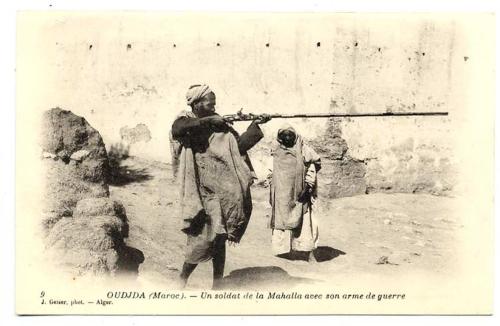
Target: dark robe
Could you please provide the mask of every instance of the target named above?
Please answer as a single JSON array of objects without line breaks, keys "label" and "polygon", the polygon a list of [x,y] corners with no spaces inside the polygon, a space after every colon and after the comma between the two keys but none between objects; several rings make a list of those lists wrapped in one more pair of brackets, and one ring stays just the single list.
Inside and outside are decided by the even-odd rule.
[{"label": "dark robe", "polygon": [[[246,152],[256,144],[264,135],[257,124],[253,122],[241,136],[230,125],[218,130],[201,119],[193,117],[191,112],[189,115],[185,114],[176,119],[172,127],[172,138],[179,142],[184,149],[192,153],[193,160],[189,166],[193,166],[198,195],[182,203],[183,207],[188,207],[200,198],[203,209],[197,210],[183,219],[187,222],[183,229],[188,237],[188,243],[186,255],[186,263],[198,263],[214,257],[214,240],[216,236],[224,236],[233,241],[239,242],[244,233],[249,220],[252,209],[249,178],[238,176],[238,171],[242,172],[241,167],[248,173],[253,171]],[[234,151],[229,152],[228,141],[234,144]],[[235,169],[235,164],[240,167]],[[247,180],[240,184],[243,179]]]}]

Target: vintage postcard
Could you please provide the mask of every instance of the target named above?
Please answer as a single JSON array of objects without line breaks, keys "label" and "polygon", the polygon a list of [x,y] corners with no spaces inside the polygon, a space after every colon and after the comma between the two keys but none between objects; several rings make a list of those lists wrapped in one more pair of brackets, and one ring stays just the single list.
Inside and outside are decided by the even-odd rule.
[{"label": "vintage postcard", "polygon": [[17,17],[16,214],[16,310],[17,314],[210,314],[491,314],[493,301],[493,250],[495,54],[494,14],[184,13],[134,12],[19,12]]}]

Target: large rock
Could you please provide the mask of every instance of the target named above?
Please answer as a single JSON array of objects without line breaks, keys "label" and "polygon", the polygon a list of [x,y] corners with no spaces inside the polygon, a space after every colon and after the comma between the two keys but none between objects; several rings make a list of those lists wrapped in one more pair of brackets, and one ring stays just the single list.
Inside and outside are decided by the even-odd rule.
[{"label": "large rock", "polygon": [[76,274],[81,275],[91,272],[93,274],[101,274],[114,273],[118,270],[117,265],[119,258],[118,248],[125,246],[122,235],[122,231],[124,224],[119,218],[112,216],[98,216],[91,219],[85,219],[69,217],[62,220],[55,224],[46,240],[48,251],[53,258],[53,262],[57,265]]},{"label": "large rock", "polygon": [[109,174],[109,163],[104,143],[97,130],[91,127],[85,119],[65,110],[55,108],[45,112],[43,116],[41,142],[43,163],[45,174],[45,196],[44,200],[46,204],[43,224],[48,229],[63,216],[70,216],[73,209],[78,201],[85,198],[105,197],[109,196],[109,188],[107,182]]},{"label": "large rock", "polygon": [[42,130],[41,145],[43,152],[55,155],[54,160],[60,160],[68,165],[71,162],[77,163],[78,167],[75,171],[78,176],[87,181],[99,183],[105,182],[109,173],[108,158],[104,143],[98,131],[91,127],[85,119],[76,115],[69,111],[63,110],[59,108],[54,108],[44,113]]},{"label": "large rock", "polygon": [[125,240],[129,234],[129,227],[124,205],[109,198],[108,178],[110,174],[108,158],[101,135],[83,119],[70,112],[56,108],[46,112],[43,117],[43,130],[41,142],[43,152],[42,157],[46,179],[44,196],[45,208],[42,214],[42,224],[45,230],[45,243],[47,255],[52,264],[67,272],[78,275],[90,273],[97,275],[112,275],[124,271],[137,273],[139,264],[145,260],[141,251],[127,246]]},{"label": "large rock", "polygon": [[76,207],[77,202],[84,198],[107,197],[109,194],[108,184],[91,182],[79,178],[75,172],[79,167],[74,163],[66,164],[59,160],[44,159],[43,163],[45,174],[44,209],[44,213],[47,218],[44,218],[42,222],[46,229],[50,229],[52,225],[64,216],[72,216],[73,209]]},{"label": "large rock", "polygon": [[81,219],[87,219],[95,217],[104,216],[112,216],[118,218],[122,223],[120,229],[120,233],[123,238],[127,238],[129,234],[128,220],[127,219],[126,212],[124,206],[120,202],[112,200],[108,198],[88,198],[80,200],[77,204],[73,213],[73,217]]},{"label": "large rock", "polygon": [[112,275],[122,272],[138,272],[138,266],[145,260],[142,252],[125,244],[125,240],[128,236],[129,230],[125,209],[121,203],[107,198],[84,198],[77,203],[72,215],[61,219],[52,226],[45,242],[48,255],[57,266],[62,270],[79,275],[90,273],[96,275]]}]

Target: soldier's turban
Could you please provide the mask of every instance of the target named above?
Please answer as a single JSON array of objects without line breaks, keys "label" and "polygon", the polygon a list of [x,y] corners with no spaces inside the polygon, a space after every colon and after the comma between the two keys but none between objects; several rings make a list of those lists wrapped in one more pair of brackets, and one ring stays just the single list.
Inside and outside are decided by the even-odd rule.
[{"label": "soldier's turban", "polygon": [[187,104],[190,105],[194,103],[202,98],[208,94],[212,92],[212,91],[208,85],[192,85],[188,90],[186,94],[186,96]]}]

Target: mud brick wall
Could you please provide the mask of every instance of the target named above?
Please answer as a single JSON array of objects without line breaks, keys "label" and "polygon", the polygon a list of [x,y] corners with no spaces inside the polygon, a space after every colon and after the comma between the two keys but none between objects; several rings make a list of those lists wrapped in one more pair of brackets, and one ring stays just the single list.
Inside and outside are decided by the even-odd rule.
[{"label": "mud brick wall", "polygon": [[[117,13],[104,18],[63,14],[51,20],[33,18],[30,42],[18,44],[19,62],[29,62],[29,66],[19,66],[17,71],[24,87],[31,90],[29,102],[43,108],[60,106],[85,117],[101,134],[107,147],[125,142],[130,155],[170,162],[168,135],[172,122],[179,111],[186,109],[185,93],[190,84],[208,83],[217,94],[217,111],[222,114],[233,113],[243,107],[246,112],[260,113],[450,111],[450,118],[373,118],[345,119],[335,122],[325,119],[298,119],[290,121],[307,141],[318,145],[324,156],[323,183],[332,197],[377,191],[446,193],[455,186],[456,140],[465,117],[458,116],[465,101],[467,76],[478,59],[470,54],[468,43],[475,38],[467,33],[467,27],[450,16],[416,15],[412,16],[370,15],[297,15],[257,16],[253,15],[205,16],[195,22],[180,15],[171,16]],[[276,119],[262,127],[268,142],[274,137],[283,120]],[[267,175],[268,157],[259,157],[256,151],[253,157],[259,177]],[[339,149],[329,142],[338,142],[345,151],[340,158],[331,153]],[[247,123],[237,123],[235,127],[242,132]],[[22,59],[32,53],[40,53],[34,58]]]}]

